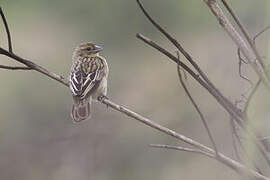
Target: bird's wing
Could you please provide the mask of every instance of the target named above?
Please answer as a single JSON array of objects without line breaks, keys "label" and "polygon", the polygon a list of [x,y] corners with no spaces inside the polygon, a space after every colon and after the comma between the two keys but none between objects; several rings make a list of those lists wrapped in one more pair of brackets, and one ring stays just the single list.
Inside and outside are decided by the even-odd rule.
[{"label": "bird's wing", "polygon": [[72,71],[70,77],[70,87],[73,94],[73,96],[78,96],[81,100],[90,95],[96,90],[105,74],[104,71],[104,66],[103,61],[96,57],[95,59],[91,61],[87,64],[82,63],[78,69],[77,67],[77,70]]}]

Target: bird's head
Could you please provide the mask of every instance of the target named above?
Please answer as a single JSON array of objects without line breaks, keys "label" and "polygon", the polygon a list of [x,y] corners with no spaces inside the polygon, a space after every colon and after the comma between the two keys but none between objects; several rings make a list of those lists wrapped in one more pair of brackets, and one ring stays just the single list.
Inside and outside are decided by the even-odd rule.
[{"label": "bird's head", "polygon": [[77,48],[76,46],[75,53],[76,55],[81,56],[94,56],[98,54],[99,52],[103,50],[103,48],[102,47],[90,42],[85,42],[87,43],[81,43]]}]

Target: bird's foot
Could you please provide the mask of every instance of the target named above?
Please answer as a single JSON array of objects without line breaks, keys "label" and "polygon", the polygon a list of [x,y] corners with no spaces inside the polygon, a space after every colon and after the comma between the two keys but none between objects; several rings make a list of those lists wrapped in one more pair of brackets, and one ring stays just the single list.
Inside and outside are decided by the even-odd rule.
[{"label": "bird's foot", "polygon": [[[97,101],[103,102],[106,98],[108,100],[109,99],[106,95],[102,95],[97,98],[99,100]],[[107,108],[109,107],[108,104],[106,104]]]},{"label": "bird's foot", "polygon": [[108,99],[106,100],[110,99],[108,97],[104,95],[100,95],[97,99],[99,99],[97,100],[103,102],[103,100]]}]

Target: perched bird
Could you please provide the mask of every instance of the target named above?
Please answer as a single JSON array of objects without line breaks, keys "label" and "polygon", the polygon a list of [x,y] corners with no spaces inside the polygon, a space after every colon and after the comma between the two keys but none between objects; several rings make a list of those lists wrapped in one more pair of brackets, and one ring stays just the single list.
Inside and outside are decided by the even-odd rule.
[{"label": "perched bird", "polygon": [[91,103],[92,99],[96,99],[99,97],[106,97],[107,91],[107,81],[109,70],[107,63],[105,58],[99,55],[99,53],[103,48],[99,46],[90,42],[86,42],[88,43],[83,43],[76,47],[73,53],[72,59],[73,63],[71,68],[70,77],[69,82],[70,80],[70,88],[73,98],[73,103],[71,112],[71,116],[74,122],[79,122],[87,119],[91,117]]}]

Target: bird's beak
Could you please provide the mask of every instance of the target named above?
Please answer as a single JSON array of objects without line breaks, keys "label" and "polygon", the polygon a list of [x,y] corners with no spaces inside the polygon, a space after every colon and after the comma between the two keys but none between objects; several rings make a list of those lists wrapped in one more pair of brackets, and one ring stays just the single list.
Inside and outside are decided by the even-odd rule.
[{"label": "bird's beak", "polygon": [[95,50],[94,48],[93,52],[97,53],[103,50],[103,48],[101,46],[95,45]]}]

